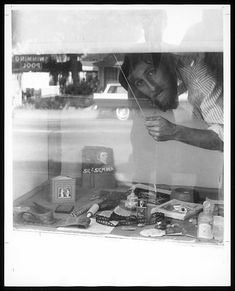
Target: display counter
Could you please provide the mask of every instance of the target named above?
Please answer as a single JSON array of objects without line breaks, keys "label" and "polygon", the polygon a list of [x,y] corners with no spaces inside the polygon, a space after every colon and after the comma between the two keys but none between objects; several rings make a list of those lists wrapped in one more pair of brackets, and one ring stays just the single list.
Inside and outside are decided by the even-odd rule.
[{"label": "display counter", "polygon": [[[46,231],[90,235],[95,235],[109,237],[141,239],[166,240],[181,242],[203,243],[216,244],[222,244],[215,239],[207,240],[201,240],[197,238],[197,226],[198,213],[187,219],[183,220],[166,217],[169,225],[179,228],[180,232],[167,233],[169,234],[142,235],[145,230],[158,230],[158,220],[154,223],[131,223],[127,225],[120,225],[120,222],[113,225],[105,225],[96,218],[102,211],[98,211],[94,214],[86,225],[76,225],[76,218],[86,217],[89,209],[95,204],[101,202],[100,193],[116,193],[122,198],[130,189],[126,186],[119,186],[112,189],[108,188],[104,189],[86,188],[81,187],[77,180],[76,189],[75,202],[71,204],[72,208],[68,213],[57,212],[58,203],[53,202],[51,181],[49,180],[39,187],[19,198],[14,201],[14,230],[23,230]],[[31,207],[36,205],[42,207],[51,212],[52,218],[44,222],[31,218],[22,219],[22,212],[28,212],[27,207]],[[217,196],[218,189],[195,187],[193,192],[197,194],[198,205],[207,198]],[[176,188],[173,186],[161,185],[157,185],[157,189],[172,189]],[[123,200],[120,198],[116,204],[123,207]],[[115,207],[110,206],[107,210],[113,211]],[[171,198],[172,192],[169,196],[169,201]],[[67,222],[72,221],[71,225]],[[40,208],[38,213],[40,214]]]}]

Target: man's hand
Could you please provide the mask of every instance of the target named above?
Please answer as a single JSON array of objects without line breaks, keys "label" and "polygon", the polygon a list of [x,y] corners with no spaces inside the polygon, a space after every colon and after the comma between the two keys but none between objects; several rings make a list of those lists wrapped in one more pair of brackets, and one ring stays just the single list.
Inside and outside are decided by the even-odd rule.
[{"label": "man's hand", "polygon": [[191,128],[180,125],[174,124],[162,117],[158,116],[159,117],[150,117],[146,118],[145,124],[149,133],[153,138],[154,140],[159,141],[175,140],[194,146],[210,150],[214,150],[223,151],[223,142],[215,132],[211,130]]},{"label": "man's hand", "polygon": [[158,117],[147,117],[146,120],[145,124],[147,128],[149,133],[153,138],[154,140],[159,141],[175,140],[176,130],[177,126],[166,119],[160,116],[156,116]]}]

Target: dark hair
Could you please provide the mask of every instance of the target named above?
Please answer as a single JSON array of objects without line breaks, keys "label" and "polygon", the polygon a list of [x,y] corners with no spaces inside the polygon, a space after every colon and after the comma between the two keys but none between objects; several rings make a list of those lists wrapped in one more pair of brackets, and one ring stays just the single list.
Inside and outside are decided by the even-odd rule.
[{"label": "dark hair", "polygon": [[[142,61],[147,63],[150,62],[157,68],[159,66],[162,54],[160,53],[131,53],[125,55],[123,64],[122,64],[120,73],[119,74],[119,81],[122,86],[127,90],[128,90],[128,85],[127,80],[130,74],[135,68],[138,63]],[[124,77],[123,75],[124,73]]]}]

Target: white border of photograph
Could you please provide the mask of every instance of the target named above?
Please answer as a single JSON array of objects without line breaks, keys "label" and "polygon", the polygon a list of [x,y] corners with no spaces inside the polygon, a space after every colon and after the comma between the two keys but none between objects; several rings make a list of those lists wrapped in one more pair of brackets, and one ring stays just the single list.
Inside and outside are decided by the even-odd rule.
[{"label": "white border of photograph", "polygon": [[[10,90],[12,49],[11,44],[11,11],[16,8],[24,11],[32,9],[49,10],[57,9],[65,12],[70,9],[81,9],[80,6],[30,5],[5,5],[5,12],[5,156],[5,221],[4,225],[5,237],[4,243],[5,259],[4,266],[5,278],[4,286],[229,286],[231,282],[230,263],[230,129],[230,5],[196,5],[195,9],[217,9],[221,7],[223,11],[224,84],[225,134],[224,152],[225,162],[224,168],[225,218],[225,240],[224,245],[218,245],[214,246],[205,244],[183,243],[164,241],[154,241],[128,238],[122,239],[93,236],[88,236],[81,234],[58,233],[23,230],[13,230],[12,209],[13,202],[12,189],[12,103]],[[101,6],[85,5],[81,8],[97,12],[112,9],[118,9],[128,11],[130,15],[133,8],[143,9],[142,5]],[[145,5],[146,9],[162,8],[168,11],[172,11],[172,7],[168,5]],[[173,7],[180,13],[181,7]],[[123,43],[120,50],[124,51],[125,46]],[[189,9],[186,4],[184,14]],[[220,49],[220,44],[216,43],[217,48]],[[153,49],[150,44],[149,50]],[[162,51],[166,50],[162,46]]]}]

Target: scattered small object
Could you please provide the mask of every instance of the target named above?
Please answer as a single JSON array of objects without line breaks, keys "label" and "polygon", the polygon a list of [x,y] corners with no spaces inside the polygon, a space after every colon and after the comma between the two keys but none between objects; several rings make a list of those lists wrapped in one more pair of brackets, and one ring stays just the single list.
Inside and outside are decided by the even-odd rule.
[{"label": "scattered small object", "polygon": [[73,217],[77,217],[83,214],[89,210],[90,208],[90,204],[89,206],[85,206],[81,208],[77,209],[74,209],[71,214]]},{"label": "scattered small object", "polygon": [[165,235],[166,234],[165,230],[161,230],[153,228],[151,229],[146,229],[141,231],[140,234],[141,235],[147,237],[160,237]]},{"label": "scattered small object", "polygon": [[222,200],[214,200],[207,198],[206,197],[206,201],[209,201],[211,205],[212,213],[213,216],[224,216],[224,201]]},{"label": "scattered small object", "polygon": [[[17,221],[25,223],[36,224],[42,224],[49,225],[54,223],[58,220],[54,218],[53,211],[52,209],[45,207],[35,202],[34,201],[32,206],[19,208],[18,209],[17,213],[15,209],[14,208],[14,212],[18,214],[17,215],[15,218]],[[21,212],[20,210],[21,208]]]},{"label": "scattered small object", "polygon": [[183,230],[178,228],[174,230],[163,230],[154,228],[152,229],[146,229],[141,231],[140,234],[143,236],[150,237],[154,237],[171,236],[185,236],[190,237],[195,239],[195,236],[189,234],[183,233]]},{"label": "scattered small object", "polygon": [[188,208],[181,206],[183,205],[173,205],[173,208],[180,213],[186,214],[188,210],[186,209]]},{"label": "scattered small object", "polygon": [[77,223],[77,227],[82,228],[88,228],[88,225],[89,227],[91,221],[90,218],[81,216],[78,218],[76,219],[78,219]]},{"label": "scattered small object", "polygon": [[197,236],[199,240],[209,240],[213,239],[212,226],[213,220],[211,208],[211,204],[210,202],[206,200],[203,204],[203,211],[199,214],[198,219],[198,225]]},{"label": "scattered small object", "polygon": [[193,218],[192,224],[195,225],[197,225],[197,219],[195,218]]},{"label": "scattered small object", "polygon": [[[118,221],[112,220],[111,219],[112,212],[111,215],[108,213],[107,213],[103,215],[103,212],[105,212],[105,211],[104,211],[96,215],[96,221],[97,223],[113,227],[117,226],[119,223]],[[106,213],[107,212],[108,212],[107,210]]]},{"label": "scattered small object", "polygon": [[91,201],[100,199],[101,198],[100,195],[100,191],[94,191],[92,196],[91,196],[89,200]]},{"label": "scattered small object", "polygon": [[154,224],[160,221],[163,221],[165,219],[165,215],[163,213],[157,212],[152,213],[150,216],[150,220],[149,218],[148,224]]},{"label": "scattered small object", "polygon": [[122,226],[121,229],[127,231],[133,231],[137,229],[136,227],[128,226]]},{"label": "scattered small object", "polygon": [[169,228],[166,229],[166,235],[183,235],[183,229],[180,227],[176,225],[172,224]]},{"label": "scattered small object", "polygon": [[213,216],[213,228],[212,230],[214,239],[220,242],[223,242],[224,230],[224,217],[222,216]]},{"label": "scattered small object", "polygon": [[65,214],[71,213],[74,208],[74,205],[69,205],[63,204],[65,205],[60,205],[55,209],[55,213],[67,213]]},{"label": "scattered small object", "polygon": [[93,204],[91,208],[88,210],[87,215],[88,218],[92,217],[99,209],[99,205],[97,204]]},{"label": "scattered small object", "polygon": [[123,217],[127,217],[131,215],[131,211],[129,210],[123,209],[122,207],[118,206],[113,210],[114,213],[118,215]]},{"label": "scattered small object", "polygon": [[202,204],[195,203],[191,203],[182,201],[175,199],[173,199],[169,201],[158,206],[151,211],[154,211],[161,212],[165,214],[166,217],[174,218],[175,219],[184,220],[193,216],[203,209]]},{"label": "scattered small object", "polygon": [[70,227],[81,228],[85,229],[88,228],[91,222],[91,219],[89,218],[84,214],[84,215],[77,217],[70,217],[72,216],[67,217],[67,219],[61,221],[60,224],[57,225],[57,227]]},{"label": "scattered small object", "polygon": [[137,217],[135,215],[131,215],[127,217],[123,217],[119,216],[114,213],[113,212],[112,217],[113,219],[118,221],[118,226],[127,225],[131,226],[136,225],[138,224]]},{"label": "scattered small object", "polygon": [[186,234],[188,233],[183,233],[183,236],[190,237],[195,239],[196,237],[194,235]]},{"label": "scattered small object", "polygon": [[158,229],[165,230],[166,228],[165,224],[161,223],[159,223],[155,225],[155,228]]},{"label": "scattered small object", "polygon": [[99,212],[99,214],[97,214],[97,215],[109,218],[111,218],[111,216],[113,212],[112,210],[106,210]]},{"label": "scattered small object", "polygon": [[118,201],[114,199],[108,199],[110,200],[103,199],[105,200],[102,200],[98,203],[97,203],[99,206],[99,210],[109,210],[114,209],[117,205],[118,207]]},{"label": "scattered small object", "polygon": [[14,213],[18,213],[28,211],[30,210],[30,207],[28,206],[15,206],[13,209]]},{"label": "scattered small object", "polygon": [[142,224],[145,225],[146,223],[146,207],[142,206],[137,206],[137,211],[136,213],[138,224]]},{"label": "scattered small object", "polygon": [[125,203],[125,207],[128,209],[134,210],[134,208],[135,210],[138,204],[138,197],[135,195],[134,190],[133,188],[131,191],[131,194],[127,196],[127,199]]},{"label": "scattered small object", "polygon": [[13,220],[15,223],[19,223],[23,221],[22,214],[23,213],[28,211],[29,209],[30,211],[30,208],[26,206],[17,206],[16,208],[16,205],[13,209]]},{"label": "scattered small object", "polygon": [[89,199],[91,201],[99,199],[99,196],[94,196]]},{"label": "scattered small object", "polygon": [[191,221],[188,222],[190,222],[194,225],[198,224],[197,223],[197,219],[196,218],[192,218]]}]

